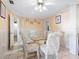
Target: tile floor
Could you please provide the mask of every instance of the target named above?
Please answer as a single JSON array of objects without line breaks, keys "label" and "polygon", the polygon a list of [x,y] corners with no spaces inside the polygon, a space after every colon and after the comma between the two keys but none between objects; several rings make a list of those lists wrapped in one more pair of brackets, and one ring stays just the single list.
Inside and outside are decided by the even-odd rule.
[{"label": "tile floor", "polygon": [[79,57],[74,55],[70,53],[69,52],[67,49],[64,49],[62,48],[59,53],[59,59],[79,59]]},{"label": "tile floor", "polygon": [[[67,49],[62,48],[59,53],[59,58],[57,59],[79,59],[79,57],[71,54],[69,52]],[[34,57],[30,58],[28,59],[38,59]],[[39,58],[42,59],[46,59],[43,57]],[[49,58],[47,59],[51,59],[53,58]]]},{"label": "tile floor", "polygon": [[[61,50],[60,48],[58,59],[79,59],[79,56],[77,56],[70,54],[68,50],[63,48]],[[5,59],[23,59],[23,56],[22,58],[20,57],[18,58],[14,56],[18,56],[14,54],[14,55],[11,56],[11,54],[9,58],[3,58]],[[27,59],[37,59],[36,55],[33,56]],[[44,53],[40,59],[46,59],[44,57]],[[54,59],[56,58],[51,58],[51,56],[49,56],[48,59]],[[19,53],[20,54],[23,52]],[[36,53],[35,52],[35,54],[36,54]],[[34,56],[35,56],[35,57],[34,58]],[[10,57],[11,57],[12,58],[10,58]]]}]

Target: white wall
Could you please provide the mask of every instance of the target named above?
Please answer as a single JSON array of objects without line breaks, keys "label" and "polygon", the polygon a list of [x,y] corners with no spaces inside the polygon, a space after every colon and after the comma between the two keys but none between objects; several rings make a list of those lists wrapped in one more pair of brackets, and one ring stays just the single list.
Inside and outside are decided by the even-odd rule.
[{"label": "white wall", "polygon": [[77,17],[76,12],[76,5],[74,5],[70,7],[70,22],[69,31],[70,35],[69,42],[69,48],[71,53],[76,55],[77,53],[77,29],[76,22],[77,20],[76,15]]},{"label": "white wall", "polygon": [[8,47],[8,32],[3,30],[1,31],[0,29],[0,59],[2,58],[5,53],[6,51],[7,53]]},{"label": "white wall", "polygon": [[77,5],[77,31],[79,34],[79,5]]},{"label": "white wall", "polygon": [[6,19],[2,19],[0,16],[0,59],[2,59],[2,58],[5,53],[6,51],[7,53],[8,47],[8,34],[7,27],[8,27]]},{"label": "white wall", "polygon": [[77,37],[78,41],[77,39],[77,45],[78,49],[77,49],[79,53],[79,36],[78,38],[79,34],[79,5],[77,5]]},{"label": "white wall", "polygon": [[[2,58],[4,55],[8,50],[8,15],[9,13],[6,9],[6,19],[4,19],[0,17],[0,59],[2,59]],[[5,0],[1,0],[3,1],[4,1]],[[3,3],[4,3],[5,2],[3,2]]]},{"label": "white wall", "polygon": [[64,34],[64,39],[65,43],[64,43],[66,48],[67,48],[71,51],[69,52],[76,55],[77,53],[77,39],[76,35],[77,37],[76,33],[77,29],[76,26],[77,28],[76,23],[77,19],[76,18],[77,15],[75,14],[77,13],[76,10],[76,5],[72,5],[71,7],[64,9],[64,11],[63,12],[58,14],[59,15],[61,15],[61,23],[56,26],[59,26],[60,27],[60,31],[62,31],[66,34]]}]

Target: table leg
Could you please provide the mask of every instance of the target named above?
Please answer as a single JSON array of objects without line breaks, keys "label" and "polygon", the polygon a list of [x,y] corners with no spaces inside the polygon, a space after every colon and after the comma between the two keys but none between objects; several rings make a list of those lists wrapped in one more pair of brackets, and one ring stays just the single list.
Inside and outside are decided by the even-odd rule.
[{"label": "table leg", "polygon": [[37,53],[37,58],[40,59],[40,48],[38,48]]}]

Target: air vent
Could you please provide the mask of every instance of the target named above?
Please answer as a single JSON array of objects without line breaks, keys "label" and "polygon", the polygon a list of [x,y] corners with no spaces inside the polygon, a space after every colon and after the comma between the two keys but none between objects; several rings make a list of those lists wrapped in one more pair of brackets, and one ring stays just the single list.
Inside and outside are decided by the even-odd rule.
[{"label": "air vent", "polygon": [[9,0],[10,4],[14,4],[14,1],[13,0]]}]

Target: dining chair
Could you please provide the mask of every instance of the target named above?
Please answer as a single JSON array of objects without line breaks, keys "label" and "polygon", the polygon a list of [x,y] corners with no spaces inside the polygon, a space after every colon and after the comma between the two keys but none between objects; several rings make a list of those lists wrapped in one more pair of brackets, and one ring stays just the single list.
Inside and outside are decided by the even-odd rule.
[{"label": "dining chair", "polygon": [[[60,44],[59,41],[59,33],[53,32],[49,32],[48,35],[47,39],[46,44],[45,44],[41,46],[40,45],[40,49],[45,55],[45,59],[48,59],[48,56],[51,55],[52,55],[54,59],[54,57],[57,59],[58,59],[58,53]],[[55,55],[56,56],[54,56],[54,55]]]},{"label": "dining chair", "polygon": [[39,59],[39,48],[38,44],[35,43],[31,40],[30,39],[26,34],[26,38],[23,34],[21,34],[23,42],[23,46],[24,54],[24,59],[27,59],[28,58],[28,54],[34,52],[38,53],[37,54],[37,59]]}]

